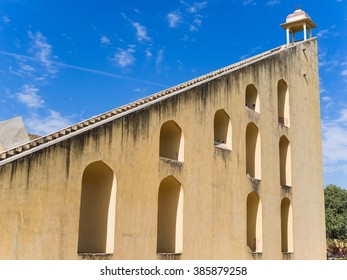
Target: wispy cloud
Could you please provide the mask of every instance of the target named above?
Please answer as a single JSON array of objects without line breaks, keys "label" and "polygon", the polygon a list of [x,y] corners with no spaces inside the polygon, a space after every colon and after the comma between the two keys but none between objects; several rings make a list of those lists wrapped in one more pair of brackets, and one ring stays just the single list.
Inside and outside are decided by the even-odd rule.
[{"label": "wispy cloud", "polygon": [[133,48],[129,47],[127,50],[121,49],[116,53],[115,54],[113,59],[111,60],[113,61],[117,64],[116,65],[122,68],[125,68],[130,66],[134,64],[136,59],[134,55],[135,51]]},{"label": "wispy cloud", "polygon": [[21,55],[14,53],[0,52],[0,55],[3,55],[13,57],[17,63],[17,65],[14,64],[11,73],[15,74],[21,77],[21,81],[22,85],[17,85],[16,89],[12,90],[13,94],[8,97],[13,99],[25,106],[27,110],[22,113],[25,122],[30,132],[38,134],[46,134],[55,130],[60,129],[69,123],[67,118],[62,116],[58,113],[50,109],[50,105],[46,103],[44,99],[40,93],[42,84],[45,84],[55,77],[58,71],[59,63],[55,63],[51,44],[49,44],[47,38],[40,32],[36,32],[36,33],[29,31],[28,35],[30,42],[30,48],[26,51],[31,55]]},{"label": "wispy cloud", "polygon": [[20,63],[20,71],[24,72],[25,73],[31,73],[36,72],[35,68],[32,66],[28,64],[24,63]]},{"label": "wispy cloud", "polygon": [[22,61],[18,60],[18,67],[15,67],[11,65],[8,70],[9,72],[10,73],[16,76],[23,78],[31,78],[35,80],[38,78],[36,77],[35,79],[36,72],[37,72],[35,68],[24,60]]},{"label": "wispy cloud", "polygon": [[164,49],[163,51],[162,49],[158,51],[156,58],[156,66],[158,67],[162,62],[164,58]]},{"label": "wispy cloud", "polygon": [[[322,73],[335,76],[333,79],[340,78],[340,81],[347,84],[347,57],[344,51],[340,51],[337,53],[331,56],[331,52],[326,49],[322,48],[321,49],[319,56],[318,54],[319,62],[319,68],[321,72]],[[343,86],[342,88],[341,86],[340,90],[344,90]]]},{"label": "wispy cloud", "polygon": [[260,52],[262,48],[261,46],[258,46],[253,48],[248,52],[250,53],[245,54],[240,57],[241,60],[243,60],[256,54]]},{"label": "wispy cloud", "polygon": [[341,61],[328,55],[328,51],[323,48],[322,47],[321,51],[318,56],[319,64],[320,69],[324,71],[330,71],[334,70],[338,67],[340,67]]},{"label": "wispy cloud", "polygon": [[320,30],[317,34],[317,37],[324,38],[326,38],[328,33],[329,33],[329,29],[324,29]]},{"label": "wispy cloud", "polygon": [[151,37],[148,36],[147,28],[139,23],[137,22],[133,22],[132,24],[133,26],[136,30],[136,36],[138,41],[141,42],[147,41],[151,41]]},{"label": "wispy cloud", "polygon": [[[140,43],[147,42],[151,42],[152,40],[152,39],[148,34],[147,27],[138,22],[134,21],[128,17],[125,13],[122,13],[121,16],[132,25],[136,32],[136,37],[137,41],[142,42]],[[138,9],[137,12],[139,13]]]},{"label": "wispy cloud", "polygon": [[323,153],[326,165],[329,166],[337,164],[341,161],[347,163],[347,106],[338,111],[335,118],[326,119],[322,121],[322,129],[323,149]]},{"label": "wispy cloud", "polygon": [[347,83],[347,57],[345,57],[345,59],[342,63],[341,61],[340,67],[341,65],[341,70],[339,72],[344,82]]},{"label": "wispy cloud", "polygon": [[177,10],[170,12],[167,16],[168,24],[170,28],[176,28],[180,26],[180,25],[187,26],[189,31],[197,31],[199,27],[203,22],[203,16],[200,11],[208,5],[207,1],[188,3],[182,0],[180,2],[182,6],[177,8]]},{"label": "wispy cloud", "polygon": [[176,28],[179,24],[181,21],[181,17],[179,13],[177,12],[170,12],[167,16],[168,23],[170,28]]},{"label": "wispy cloud", "polygon": [[266,4],[267,6],[271,6],[272,7],[281,3],[281,1],[279,0],[269,0],[271,1],[267,1]]},{"label": "wispy cloud", "polygon": [[153,55],[152,51],[148,48],[145,50],[145,54],[147,58],[151,58]]},{"label": "wispy cloud", "polygon": [[[158,86],[161,87],[167,87],[167,85],[150,81],[135,78],[127,76],[121,75],[116,74],[108,72],[90,68],[78,66],[70,64],[58,62],[52,62],[54,65],[59,67],[72,69],[78,71],[89,73],[97,75],[107,76],[108,77],[118,79],[128,80],[141,83]],[[13,57],[17,59],[24,59],[32,61],[37,61],[37,59],[36,58],[18,54],[0,51],[0,55],[10,56]],[[111,60],[114,61],[114,59]]]},{"label": "wispy cloud", "polygon": [[257,3],[253,0],[243,0],[243,5],[256,5]]},{"label": "wispy cloud", "polygon": [[[30,55],[18,55],[14,53],[0,52],[0,54],[4,55],[11,56],[16,59],[17,64],[12,64],[9,68],[9,72],[26,80],[30,79],[30,83],[32,84],[39,81],[45,81],[51,78],[55,77],[58,71],[58,67],[54,62],[55,57],[53,56],[52,45],[49,44],[46,37],[40,32],[34,33],[30,31],[26,34],[28,34],[29,42],[29,46],[26,52]],[[25,49],[22,46],[21,49]]]},{"label": "wispy cloud", "polygon": [[110,40],[108,37],[103,35],[102,37],[101,35],[100,42],[101,44],[106,46],[107,45],[111,45],[111,41]]},{"label": "wispy cloud", "polygon": [[331,97],[329,96],[325,96],[321,95],[324,94],[325,90],[321,87],[320,91],[321,97],[322,103],[321,101],[322,109],[325,110],[330,110],[333,105],[333,101]]},{"label": "wispy cloud", "polygon": [[41,32],[33,33],[29,30],[28,35],[31,40],[31,47],[29,50],[30,53],[34,55],[34,56],[46,69],[49,73],[54,73],[58,70],[53,66],[52,61],[52,46],[48,43],[47,38],[43,36]]},{"label": "wispy cloud", "polygon": [[59,130],[72,124],[73,122],[70,117],[64,116],[62,116],[59,112],[52,110],[48,110],[46,116],[42,116],[42,114],[38,115],[39,114],[34,113],[29,117],[24,120],[27,127],[30,132],[34,134],[41,135],[46,135],[55,131]]},{"label": "wispy cloud", "polygon": [[32,109],[36,109],[42,107],[44,103],[44,101],[39,94],[38,95],[39,90],[38,88],[32,85],[24,85],[24,86],[21,91],[16,94],[16,98],[17,97],[19,102],[25,105],[27,108]]},{"label": "wispy cloud", "polygon": [[204,2],[196,2],[191,5],[186,4],[187,8],[187,10],[189,13],[196,14],[201,10],[206,7],[208,3],[207,1],[202,1]]},{"label": "wispy cloud", "polygon": [[4,17],[3,15],[2,21],[3,19],[3,23],[7,24],[10,23],[10,19],[5,15]]},{"label": "wispy cloud", "polygon": [[203,17],[200,11],[208,5],[208,2],[206,1],[202,1],[204,2],[196,2],[191,5],[185,5],[187,6],[187,10],[192,16],[189,21],[190,21],[189,28],[190,31],[197,31],[200,26],[202,25],[203,21],[202,22]]}]

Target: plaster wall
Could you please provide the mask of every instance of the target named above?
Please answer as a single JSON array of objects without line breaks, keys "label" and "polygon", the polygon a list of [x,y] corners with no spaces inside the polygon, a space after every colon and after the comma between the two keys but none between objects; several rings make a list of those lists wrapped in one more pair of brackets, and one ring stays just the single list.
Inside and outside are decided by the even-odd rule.
[{"label": "plaster wall", "polygon": [[[91,257],[78,254],[78,244],[82,183],[83,174],[87,166],[94,162],[101,161],[112,169],[116,186],[113,252],[99,258],[118,259],[157,259],[170,257],[157,254],[157,227],[159,186],[164,178],[172,176],[179,182],[184,193],[182,231],[182,254],[171,257],[181,259],[325,259],[325,239],[321,134],[319,104],[319,89],[316,40],[310,40],[197,86],[85,132],[0,166],[0,259],[78,259]],[[184,155],[180,155],[181,161],[167,159],[159,156],[161,125],[172,120],[180,127],[184,141]],[[253,253],[247,245],[247,197],[253,191],[258,194],[261,202],[261,252]],[[261,180],[255,180],[246,175],[246,126],[252,122],[258,127],[261,140]],[[282,255],[281,235],[281,202],[286,196],[291,204],[293,227],[293,253]],[[214,115],[221,108],[231,118],[231,149],[214,146]],[[291,187],[284,187],[280,185],[279,139],[284,135],[289,139],[291,155]],[[278,122],[277,84],[282,79],[287,83],[290,113],[290,128]],[[260,107],[255,111],[245,106],[246,87],[251,84],[257,89]]]}]

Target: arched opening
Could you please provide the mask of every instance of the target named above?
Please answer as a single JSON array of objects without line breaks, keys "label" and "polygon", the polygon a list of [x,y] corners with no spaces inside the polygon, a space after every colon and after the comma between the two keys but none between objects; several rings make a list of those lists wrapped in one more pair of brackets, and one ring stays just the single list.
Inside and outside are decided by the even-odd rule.
[{"label": "arched opening", "polygon": [[290,144],[286,136],[282,136],[280,139],[279,144],[279,150],[280,170],[280,184],[284,186],[291,186],[291,155]]},{"label": "arched opening", "polygon": [[181,129],[176,122],[171,120],[164,123],[161,128],[160,133],[160,147],[159,156],[183,162],[184,160],[184,141],[183,134]]},{"label": "arched opening", "polygon": [[262,252],[262,207],[260,199],[256,192],[251,192],[247,198],[247,244],[249,248],[250,248],[252,252]]},{"label": "arched opening", "polygon": [[261,147],[260,136],[259,131],[257,127],[254,123],[250,123],[247,125],[246,132],[246,173],[251,177],[260,180],[261,178]]},{"label": "arched opening", "polygon": [[183,247],[183,190],[180,183],[173,176],[169,176],[163,179],[159,187],[158,198],[158,206],[157,229],[157,253],[182,253]]},{"label": "arched opening", "polygon": [[283,125],[287,127],[291,126],[290,125],[289,108],[289,98],[288,89],[287,85],[283,79],[281,79],[278,83],[277,89],[278,95],[278,122]]},{"label": "arched opening", "polygon": [[246,102],[245,104],[248,108],[257,112],[260,113],[260,103],[258,94],[258,90],[256,88],[253,84],[249,84],[251,85],[247,85],[246,90]]},{"label": "arched opening", "polygon": [[288,253],[293,252],[293,222],[292,209],[291,204],[288,198],[284,198],[281,203],[281,234],[282,252]]},{"label": "arched opening", "polygon": [[78,246],[78,253],[114,253],[114,238],[115,220],[116,198],[116,182],[114,174],[111,168],[101,161],[97,161],[90,164],[85,168],[82,179],[82,185],[80,211]]},{"label": "arched opening", "polygon": [[214,142],[216,147],[231,149],[232,145],[231,144],[232,141],[231,136],[231,123],[229,115],[222,109],[220,109],[215,113],[214,120]]}]

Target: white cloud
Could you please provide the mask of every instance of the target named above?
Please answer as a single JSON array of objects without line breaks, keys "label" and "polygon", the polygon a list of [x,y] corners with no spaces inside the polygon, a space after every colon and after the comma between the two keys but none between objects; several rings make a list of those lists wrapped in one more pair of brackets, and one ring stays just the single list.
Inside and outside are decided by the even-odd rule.
[{"label": "white cloud", "polygon": [[202,24],[202,20],[199,18],[195,18],[193,22],[194,22],[195,25],[200,26]]},{"label": "white cloud", "polygon": [[193,25],[190,25],[189,27],[189,31],[198,31],[197,27]]},{"label": "white cloud", "polygon": [[111,45],[111,43],[110,39],[106,36],[101,36],[100,41],[101,44],[104,45]]},{"label": "white cloud", "polygon": [[169,25],[170,28],[175,28],[180,24],[181,20],[181,15],[177,12],[172,12],[167,15],[167,18]]},{"label": "white cloud", "polygon": [[206,1],[199,2],[195,2],[191,4],[181,0],[180,3],[185,7],[181,7],[177,9],[177,11],[172,12],[167,15],[167,18],[169,25],[170,28],[175,28],[182,24],[187,27],[189,31],[198,31],[198,27],[202,25],[203,21],[202,22],[203,16],[200,12],[203,9],[208,5],[208,2]]},{"label": "white cloud", "polygon": [[137,39],[139,42],[147,41],[151,41],[151,38],[148,36],[147,29],[146,27],[137,22],[133,22],[132,24],[135,29],[136,29],[136,33]]},{"label": "white cloud", "polygon": [[321,72],[327,72],[339,74],[342,78],[342,82],[343,82],[347,83],[347,58],[344,53],[340,52],[334,55],[329,55],[329,52],[325,49],[322,48],[321,52],[318,56],[319,63],[319,67]]},{"label": "white cloud", "polygon": [[150,49],[146,49],[145,52],[146,57],[150,58],[150,57],[154,56],[153,55]]},{"label": "white cloud", "polygon": [[337,119],[338,123],[342,123],[345,126],[347,126],[347,108],[343,109],[340,112],[340,117]]},{"label": "white cloud", "polygon": [[20,63],[20,69],[21,71],[26,73],[30,72],[34,72],[36,71],[35,68],[28,64],[22,63]]},{"label": "white cloud", "polygon": [[197,13],[202,9],[206,7],[208,3],[207,1],[202,1],[204,2],[196,2],[194,3],[190,6],[188,6],[187,11],[190,13]]},{"label": "white cloud", "polygon": [[332,183],[337,185],[341,187],[347,188],[346,178],[347,176],[347,164],[339,163],[340,164],[332,165],[324,165],[324,180],[325,184],[330,184]]},{"label": "white cloud", "polygon": [[266,5],[271,6],[271,7],[281,3],[281,1],[277,0],[271,0],[267,2],[266,1]]},{"label": "white cloud", "polygon": [[71,125],[72,122],[69,117],[65,117],[60,114],[60,113],[53,110],[49,110],[49,114],[48,115],[44,117],[34,114],[30,117],[29,118],[24,120],[28,129],[28,131],[34,134],[41,135],[46,135],[55,131],[59,130],[68,126]]},{"label": "white cloud", "polygon": [[29,51],[29,52],[33,54],[36,59],[41,62],[42,65],[46,67],[47,71],[51,73],[55,73],[57,69],[54,67],[54,63],[52,63],[52,47],[48,42],[45,36],[42,35],[40,31],[34,34],[33,33],[29,31],[28,35],[31,40],[32,45]]},{"label": "white cloud", "polygon": [[133,48],[129,48],[126,50],[120,49],[114,56],[113,60],[119,67],[124,68],[133,65],[135,62],[135,57],[134,55],[135,51]]},{"label": "white cloud", "polygon": [[333,101],[331,97],[327,96],[322,96],[322,92],[323,94],[325,90],[321,88],[320,92],[322,97],[321,96],[322,103],[321,101],[322,106],[324,109],[325,110],[330,110],[330,109],[333,105]]},{"label": "white cloud", "polygon": [[328,37],[326,35],[328,34],[329,30],[330,29],[322,29],[324,30],[320,30],[317,34],[317,37],[323,38]]},{"label": "white cloud", "polygon": [[25,106],[29,108],[36,109],[42,107],[44,103],[44,100],[38,95],[39,89],[34,86],[30,85],[24,85],[22,91],[17,93],[16,96],[17,97],[19,102],[24,104]]},{"label": "white cloud", "polygon": [[162,49],[158,51],[156,58],[156,66],[159,66],[163,60],[164,58],[164,49],[163,51]]},{"label": "white cloud", "polygon": [[253,48],[248,52],[250,53],[245,54],[240,57],[241,60],[243,60],[256,54],[260,52],[262,48],[261,46],[258,46]]},{"label": "white cloud", "polygon": [[256,2],[253,0],[243,0],[243,5],[256,5]]},{"label": "white cloud", "polygon": [[6,25],[7,24],[11,21],[10,20],[6,15],[4,16],[3,17],[3,21]]},{"label": "white cloud", "polygon": [[323,151],[324,158],[327,166],[338,164],[339,161],[345,161],[347,165],[347,108],[344,108],[337,112],[337,118],[332,118],[324,120],[323,119],[322,126]]},{"label": "white cloud", "polygon": [[[340,61],[339,60],[334,58],[330,58],[327,51],[323,49],[322,50],[318,56],[320,70],[321,69],[325,71],[329,71],[334,70],[340,65]],[[328,58],[329,56],[329,60]]]},{"label": "white cloud", "polygon": [[[71,69],[84,72],[91,73],[96,75],[100,75],[116,79],[126,80],[138,82],[162,87],[168,87],[168,85],[149,81],[148,80],[144,80],[133,78],[129,76],[118,75],[114,73],[102,71],[96,69],[77,66],[75,65],[58,62],[54,62],[55,65],[59,67]],[[0,55],[3,55],[13,57],[19,59],[26,59],[32,61],[36,61],[36,58],[28,57],[30,56],[19,55],[19,54],[0,51]],[[114,57],[111,61],[116,62]],[[41,78],[36,78],[35,81],[37,81]],[[129,47],[134,49],[134,46]]]}]

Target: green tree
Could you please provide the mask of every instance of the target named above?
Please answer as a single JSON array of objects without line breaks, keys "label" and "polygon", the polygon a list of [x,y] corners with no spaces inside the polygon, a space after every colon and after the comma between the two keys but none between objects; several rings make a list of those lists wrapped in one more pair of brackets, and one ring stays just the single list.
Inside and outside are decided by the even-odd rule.
[{"label": "green tree", "polygon": [[326,186],[324,190],[325,200],[326,227],[327,238],[332,239],[347,240],[347,190],[331,184]]}]

